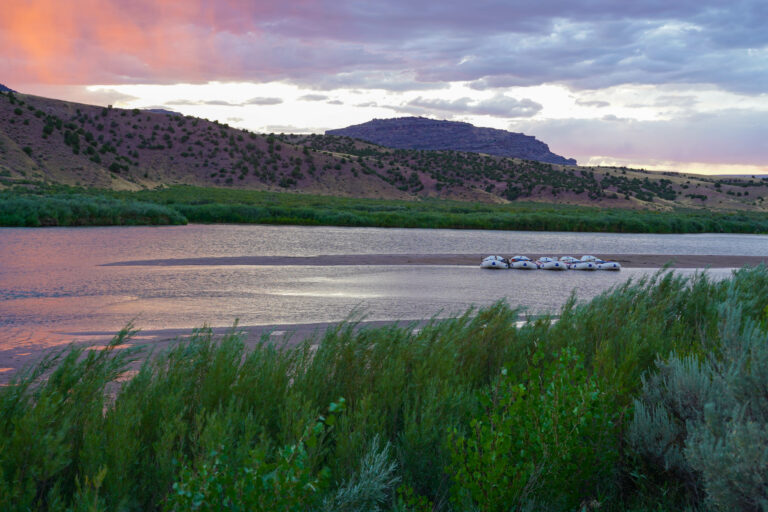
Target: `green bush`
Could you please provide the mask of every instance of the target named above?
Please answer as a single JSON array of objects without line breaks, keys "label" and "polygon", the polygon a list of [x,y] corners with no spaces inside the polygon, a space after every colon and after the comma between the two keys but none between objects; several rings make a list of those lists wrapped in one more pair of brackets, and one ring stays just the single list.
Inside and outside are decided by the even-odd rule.
[{"label": "green bush", "polygon": [[550,363],[538,364],[547,359],[540,348],[533,354],[530,368],[523,376],[515,377],[504,371],[490,391],[482,391],[480,400],[485,412],[470,422],[468,432],[464,434],[454,428],[449,437],[452,459],[448,470],[453,472],[454,501],[460,510],[505,511],[545,506],[559,510],[573,510],[581,503],[587,503],[596,499],[604,482],[612,482],[618,456],[615,434],[617,415],[609,397],[603,392],[597,379],[588,375],[579,356],[573,350],[565,349]]},{"label": "green bush", "polygon": [[133,349],[118,349],[132,334],[126,329],[102,351],[73,348],[48,356],[40,365],[19,373],[0,391],[0,510],[169,510],[217,508],[426,511],[535,509],[540,510],[674,510],[688,508],[759,509],[765,498],[768,355],[768,271],[764,266],[742,269],[724,281],[665,273],[618,286],[587,303],[568,302],[556,323],[546,316],[516,327],[519,312],[502,302],[455,318],[373,329],[348,321],[291,348],[277,348],[265,340],[248,350],[236,329],[220,338],[203,328],[165,352],[140,355]]},{"label": "green bush", "polygon": [[[678,491],[688,503],[705,503],[711,507],[720,510],[764,510],[768,505],[768,335],[761,326],[760,309],[748,313],[741,305],[757,302],[757,296],[749,297],[740,286],[742,280],[735,280],[729,285],[727,298],[719,307],[719,336],[709,341],[706,351],[698,357],[672,355],[668,360],[660,359],[657,364],[660,371],[644,380],[642,394],[635,404],[635,415],[629,430],[629,439],[648,470],[648,474],[664,474],[666,481],[678,486]],[[761,307],[767,303],[763,289]],[[740,271],[756,275],[757,271]]]},{"label": "green bush", "polygon": [[232,463],[226,454],[227,446],[221,445],[218,451],[213,451],[198,463],[195,471],[185,465],[181,472],[180,481],[173,484],[173,490],[166,502],[165,511],[183,511],[196,510],[213,512],[223,510],[261,511],[268,512],[279,510],[290,511],[301,511],[317,507],[330,477],[329,468],[323,468],[318,472],[314,472],[309,460],[309,450],[316,447],[329,427],[333,425],[338,414],[343,411],[343,399],[331,404],[328,417],[320,417],[314,426],[308,427],[297,443],[278,450],[276,454],[270,455],[264,445],[269,443],[264,441],[251,450],[244,461]]}]

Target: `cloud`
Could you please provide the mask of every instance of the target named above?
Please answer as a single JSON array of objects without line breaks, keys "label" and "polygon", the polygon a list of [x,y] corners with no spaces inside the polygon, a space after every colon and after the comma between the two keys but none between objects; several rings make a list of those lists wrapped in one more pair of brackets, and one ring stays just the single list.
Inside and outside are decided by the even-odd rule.
[{"label": "cloud", "polygon": [[696,96],[690,95],[660,95],[654,99],[654,101],[650,103],[636,103],[627,105],[628,107],[637,108],[652,107],[650,108],[671,107],[685,109],[690,109],[700,102]]},{"label": "cloud", "polygon": [[326,103],[330,105],[341,105],[345,104],[341,101],[339,100],[330,100],[326,102]]},{"label": "cloud", "polygon": [[330,98],[326,95],[320,94],[308,94],[302,96],[298,98],[300,101],[323,101],[328,99]]},{"label": "cloud", "polygon": [[166,101],[164,105],[182,106],[188,106],[199,105],[203,103],[200,101],[196,101],[184,99],[179,99],[178,100],[174,100]]},{"label": "cloud", "polygon": [[118,91],[112,88],[91,88],[83,86],[63,85],[55,85],[37,84],[33,86],[25,86],[19,89],[13,88],[22,92],[47,97],[60,98],[75,102],[94,105],[107,106],[107,105],[122,106],[133,101],[138,99],[136,96]]},{"label": "cloud", "polygon": [[599,119],[518,120],[509,125],[510,130],[524,132],[548,143],[553,152],[575,158],[582,163],[597,155],[607,155],[619,159],[638,161],[651,159],[665,161],[762,166],[768,170],[768,146],[764,142],[764,134],[759,128],[768,124],[768,113],[749,110],[731,109],[712,113],[694,113],[669,121],[641,121],[610,116]]},{"label": "cloud", "polygon": [[108,105],[112,104],[112,105],[129,102],[138,99],[136,96],[129,95],[112,89],[99,89],[95,90],[85,90],[87,91],[84,95],[87,103],[91,104],[102,105],[106,104]]},{"label": "cloud", "polygon": [[421,115],[445,114],[476,115],[486,115],[507,118],[532,117],[544,107],[540,104],[529,99],[519,100],[502,94],[498,94],[491,98],[479,101],[466,97],[454,100],[430,99],[418,97],[401,106],[388,106],[398,111]]},{"label": "cloud", "polygon": [[201,105],[222,106],[240,106],[243,104],[232,103],[222,100],[208,100],[206,101],[202,101],[197,104]]},{"label": "cloud", "polygon": [[449,84],[445,81],[423,80],[416,79],[416,73],[409,70],[403,71],[391,71],[368,70],[364,71],[352,71],[321,75],[313,75],[305,78],[294,77],[289,80],[301,86],[310,87],[317,90],[332,90],[340,88],[379,89],[394,92],[399,92],[423,90],[437,90],[449,88]]},{"label": "cloud", "polygon": [[404,0],[362,3],[326,0],[291,2],[273,2],[248,0],[164,2],[145,0],[31,0],[4,3],[0,20],[0,75],[11,84],[49,83],[66,85],[230,81],[287,81],[326,90],[341,87],[376,88],[397,91],[443,88],[448,81],[469,81],[478,89],[549,83],[562,83],[573,89],[594,89],[623,84],[705,84],[736,92],[754,95],[768,93],[768,4],[763,0],[696,0],[628,2],[601,0],[555,0],[537,3],[500,0],[484,0],[471,9],[461,0],[446,0],[425,6]]},{"label": "cloud", "polygon": [[254,97],[240,104],[241,105],[260,105],[264,106],[271,105],[275,105],[283,103],[283,99],[272,97]]},{"label": "cloud", "polygon": [[589,107],[602,108],[610,106],[610,102],[599,100],[584,100],[576,99],[575,102],[577,105]]},{"label": "cloud", "polygon": [[268,125],[263,127],[259,131],[262,133],[286,133],[299,134],[320,133],[324,133],[325,129],[320,129],[304,128],[291,125]]},{"label": "cloud", "polygon": [[275,105],[283,103],[283,99],[272,97],[256,97],[245,101],[236,103],[223,100],[191,100],[185,99],[171,100],[166,102],[165,105],[186,106],[198,106],[202,105],[217,106],[239,107],[251,105],[260,105],[264,106],[271,105]]}]

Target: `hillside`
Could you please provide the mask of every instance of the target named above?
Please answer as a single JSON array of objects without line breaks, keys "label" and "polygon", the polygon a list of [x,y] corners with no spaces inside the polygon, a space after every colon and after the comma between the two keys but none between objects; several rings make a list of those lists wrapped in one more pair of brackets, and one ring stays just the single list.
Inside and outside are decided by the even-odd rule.
[{"label": "hillside", "polygon": [[576,165],[576,159],[565,158],[550,151],[548,145],[531,136],[525,134],[490,128],[475,127],[470,123],[434,120],[422,117],[405,117],[392,119],[377,119],[361,124],[339,129],[326,131],[327,135],[345,136],[363,140],[384,146],[400,149],[439,150],[449,150],[478,153],[563,165]]},{"label": "hillside", "polygon": [[0,187],[40,182],[120,190],[138,190],[177,184],[309,193],[364,198],[413,199],[427,197],[488,202],[506,202],[521,199],[566,204],[665,209],[676,206],[765,211],[768,181],[748,178],[721,179],[671,173],[663,174],[627,169],[566,166],[467,152],[393,149],[346,137],[318,135],[257,134],[189,116],[92,106],[6,92],[0,94]]}]

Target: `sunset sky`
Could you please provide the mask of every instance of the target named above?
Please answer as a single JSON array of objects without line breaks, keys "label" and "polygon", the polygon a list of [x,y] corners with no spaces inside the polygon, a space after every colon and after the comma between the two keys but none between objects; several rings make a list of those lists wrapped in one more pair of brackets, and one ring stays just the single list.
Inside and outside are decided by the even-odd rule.
[{"label": "sunset sky", "polygon": [[460,1],[419,2],[399,0],[376,2],[345,0],[299,1],[229,0],[8,0],[0,9],[0,82],[21,92],[88,103],[130,108],[161,107],[261,132],[317,132],[379,118],[419,115],[523,132],[546,142],[554,152],[588,165],[603,164],[716,173],[767,174],[768,166],[768,3],[764,0],[674,0]]}]

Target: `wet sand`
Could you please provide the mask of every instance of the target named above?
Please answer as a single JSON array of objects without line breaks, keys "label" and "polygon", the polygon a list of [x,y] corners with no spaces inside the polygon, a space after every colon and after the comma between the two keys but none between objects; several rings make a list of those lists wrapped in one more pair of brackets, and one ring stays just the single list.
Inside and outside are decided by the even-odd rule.
[{"label": "wet sand", "polygon": [[[165,259],[138,260],[109,263],[105,266],[292,266],[338,266],[361,265],[459,265],[476,266],[487,254],[364,254],[362,255],[323,255],[306,257],[284,256],[253,256]],[[595,254],[600,258],[621,263],[624,268],[660,268],[666,265],[675,268],[737,268],[747,265],[754,266],[762,263],[768,265],[768,256],[683,255],[632,254]],[[564,254],[529,255],[533,259],[541,256],[560,257]]]}]

